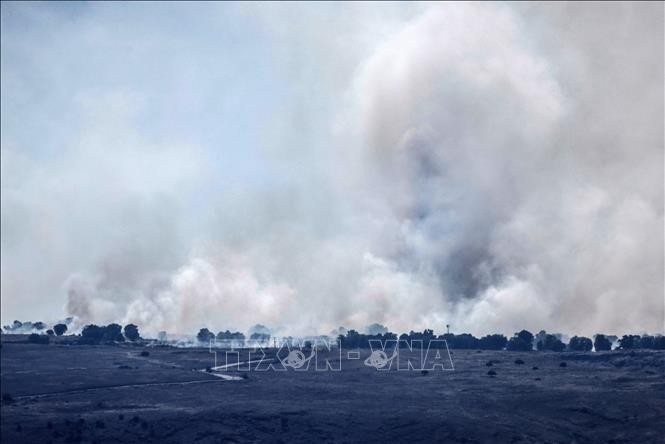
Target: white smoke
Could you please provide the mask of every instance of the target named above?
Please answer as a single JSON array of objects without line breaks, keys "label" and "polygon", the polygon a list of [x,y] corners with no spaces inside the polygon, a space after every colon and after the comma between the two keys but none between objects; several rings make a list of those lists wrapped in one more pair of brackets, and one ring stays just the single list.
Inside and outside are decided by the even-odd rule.
[{"label": "white smoke", "polygon": [[[214,178],[198,149],[165,150],[163,160],[138,157],[139,170],[116,165],[119,170],[133,172],[120,192],[113,186],[109,194],[118,200],[87,222],[101,225],[107,216],[125,229],[104,228],[110,234],[100,243],[90,235],[91,257],[71,262],[61,281],[68,296],[67,313],[84,322],[133,322],[147,332],[192,333],[202,327],[245,331],[259,322],[286,334],[322,334],[340,326],[358,329],[377,322],[396,332],[450,326],[455,331],[512,333],[523,328],[582,334],[663,331],[663,5],[527,6],[496,4],[445,4],[422,7],[402,23],[391,21],[376,34],[347,22],[348,34],[337,40],[318,36],[325,44],[321,72],[336,74],[326,106],[308,105],[306,94],[297,93],[293,110],[285,110],[286,127],[294,120],[302,129],[303,142],[293,136],[264,155],[269,170],[283,179],[264,188],[231,186],[213,192],[205,191]],[[291,48],[293,40],[284,35],[283,24],[264,12],[258,20]],[[5,284],[7,257],[3,255],[3,297],[14,297],[15,278]],[[109,131],[91,131],[94,146],[106,146]],[[315,33],[309,14],[292,28]],[[154,183],[149,177],[152,163],[167,165]],[[78,186],[90,178],[66,169]],[[3,213],[10,189],[3,178]],[[338,44],[360,45],[343,55]],[[143,145],[139,137],[130,137],[126,146]],[[3,142],[3,176],[8,153]],[[123,198],[138,194],[129,207]],[[189,182],[194,197],[181,189]],[[143,181],[159,184],[145,191]],[[61,195],[79,192],[65,187]],[[3,215],[3,243],[7,224]]]}]

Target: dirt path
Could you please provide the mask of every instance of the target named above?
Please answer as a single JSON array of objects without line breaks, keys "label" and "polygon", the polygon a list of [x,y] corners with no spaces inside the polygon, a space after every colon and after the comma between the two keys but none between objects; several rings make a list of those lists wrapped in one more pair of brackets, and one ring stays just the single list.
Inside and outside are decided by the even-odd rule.
[{"label": "dirt path", "polygon": [[75,389],[37,394],[15,396],[14,399],[18,400],[36,398],[41,398],[60,395],[77,394],[110,389],[136,388],[139,387],[162,386],[181,386],[195,384],[199,384],[221,382],[221,380],[217,378],[213,379],[169,382],[153,382],[130,384],[123,384],[92,387],[81,389]]}]

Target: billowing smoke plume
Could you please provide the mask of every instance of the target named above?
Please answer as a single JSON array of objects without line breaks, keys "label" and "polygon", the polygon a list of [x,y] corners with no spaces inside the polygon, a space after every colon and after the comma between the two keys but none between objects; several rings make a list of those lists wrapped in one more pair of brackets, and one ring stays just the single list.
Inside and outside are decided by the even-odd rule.
[{"label": "billowing smoke plume", "polygon": [[[326,333],[340,326],[359,329],[377,322],[394,331],[429,328],[477,333],[552,330],[581,334],[663,331],[663,5],[515,5],[447,4],[403,11],[404,21],[388,15],[384,23],[367,25],[335,19],[346,32],[340,37],[316,34],[318,15],[309,10],[241,11],[283,43],[275,52],[284,57],[290,90],[269,125],[256,125],[264,150],[247,154],[251,161],[244,178],[214,167],[244,154],[241,145],[213,155],[202,137],[192,144],[172,142],[167,124],[163,138],[143,133],[132,114],[137,99],[132,95],[101,96],[106,114],[83,113],[91,125],[65,154],[65,162],[51,175],[39,165],[22,166],[19,142],[3,138],[3,246],[2,269],[3,317],[6,299],[39,287],[23,282],[22,269],[51,284],[54,298],[66,302],[66,313],[84,322],[133,322],[147,332],[194,333],[198,328],[246,330],[258,322],[286,334]],[[24,264],[28,248],[43,245],[54,266],[39,273]],[[202,70],[178,74],[203,77],[211,48],[187,54]],[[191,92],[195,98],[217,89],[216,83],[197,82],[211,89]],[[53,214],[47,227],[32,220],[39,214]],[[307,44],[301,42],[288,32],[305,32]],[[3,125],[9,100],[3,97]],[[7,66],[3,55],[3,96]],[[129,166],[114,157],[126,155]]]}]

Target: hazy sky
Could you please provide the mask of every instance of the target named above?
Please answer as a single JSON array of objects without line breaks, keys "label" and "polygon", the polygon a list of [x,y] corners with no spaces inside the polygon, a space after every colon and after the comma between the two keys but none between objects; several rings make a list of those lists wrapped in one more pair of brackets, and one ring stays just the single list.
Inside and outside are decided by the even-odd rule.
[{"label": "hazy sky", "polygon": [[594,4],[150,3],[3,3],[1,39],[2,253],[1,258],[2,324],[15,319],[52,322],[75,315],[81,323],[135,322],[145,331],[194,332],[201,327],[244,330],[259,322],[285,333],[327,333],[339,325],[360,329],[376,321],[398,331],[430,327],[439,332],[451,323],[453,331],[512,333],[522,328],[584,334],[664,332],[663,3]]}]

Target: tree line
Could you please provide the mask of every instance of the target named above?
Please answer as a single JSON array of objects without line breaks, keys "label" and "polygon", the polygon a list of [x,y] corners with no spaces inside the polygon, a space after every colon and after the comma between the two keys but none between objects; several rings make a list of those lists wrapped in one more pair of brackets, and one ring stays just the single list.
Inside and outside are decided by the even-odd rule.
[{"label": "tree line", "polygon": [[343,348],[369,348],[370,340],[400,340],[400,347],[405,347],[407,343],[414,341],[422,341],[425,346],[434,340],[440,340],[431,344],[435,346],[444,347],[442,340],[452,349],[500,350],[517,351],[529,351],[533,350],[562,352],[563,351],[610,351],[613,343],[612,339],[616,338],[620,349],[644,349],[665,350],[665,336],[659,335],[628,335],[618,338],[603,334],[596,334],[593,339],[582,336],[573,336],[566,345],[558,336],[542,331],[535,335],[525,329],[515,333],[512,337],[508,338],[502,334],[491,334],[478,338],[468,333],[457,334],[449,333],[436,336],[430,328],[421,332],[402,333],[399,337],[391,332],[380,334],[363,334],[351,329],[344,335],[339,335],[338,339]]},{"label": "tree line", "polygon": [[[114,343],[129,341],[134,342],[141,339],[137,325],[132,324],[128,324],[123,327],[115,323],[104,326],[99,326],[94,324],[86,325],[82,331],[78,342],[84,344],[91,344]],[[62,336],[67,330],[66,324],[55,324],[52,330],[48,330],[47,334],[31,333],[28,337],[29,342],[41,344],[48,344],[51,336]]]},{"label": "tree line", "polygon": [[[501,334],[489,334],[479,338],[469,333],[456,334],[447,333],[436,336],[431,328],[420,332],[411,331],[398,336],[384,327],[370,329],[375,334],[364,334],[352,329],[337,337],[342,348],[369,348],[371,340],[398,340],[401,348],[414,341],[421,341],[426,345],[435,340],[440,340],[432,343],[434,347],[444,347],[443,342],[452,349],[527,351],[535,350],[546,351],[609,351],[616,342],[619,349],[642,349],[665,350],[665,335],[624,335],[620,338],[599,333],[590,338],[582,336],[573,336],[567,344],[562,341],[560,335],[549,334],[543,330],[535,335],[527,330],[521,330],[509,338]],[[81,332],[79,342],[86,344],[115,343],[128,341],[133,342],[141,339],[138,327],[133,324],[121,325],[114,323],[104,326],[92,324],[86,325]],[[49,343],[49,336],[62,336],[69,330],[65,323],[57,323],[50,329],[42,322],[25,322],[16,321],[10,326],[5,326],[4,330],[8,333],[22,331],[26,329],[41,331],[47,334],[31,333],[28,340],[35,343]],[[243,332],[220,331],[216,334],[207,328],[201,328],[196,337],[199,342],[207,343],[213,340],[242,342],[247,339],[259,342],[267,342],[272,337],[262,325],[262,330],[253,333],[247,338]]]}]

